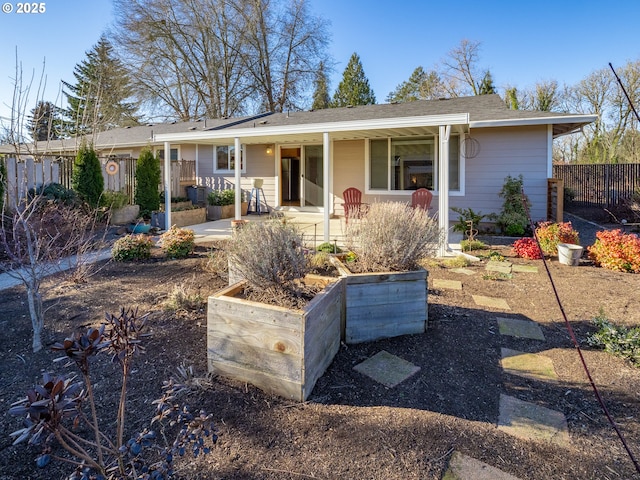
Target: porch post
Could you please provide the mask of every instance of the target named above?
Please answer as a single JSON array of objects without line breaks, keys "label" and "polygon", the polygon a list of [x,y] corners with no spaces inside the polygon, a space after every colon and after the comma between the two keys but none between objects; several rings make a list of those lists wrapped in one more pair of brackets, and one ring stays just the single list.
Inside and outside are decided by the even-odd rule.
[{"label": "porch post", "polygon": [[[242,199],[241,178],[241,163],[242,161],[241,156],[242,154],[241,149],[240,138],[235,136],[235,146],[234,144],[235,152],[235,220],[241,220],[241,203]],[[245,163],[248,159],[244,159]]]},{"label": "porch post", "polygon": [[438,185],[439,198],[438,199],[438,217],[439,227],[443,234],[442,240],[439,246],[438,255],[444,257],[449,247],[449,142],[451,127],[450,125],[441,125],[439,128],[439,154]]},{"label": "porch post", "polygon": [[169,142],[164,142],[164,184],[165,206],[165,230],[169,230],[171,226],[171,164],[171,150]]},{"label": "porch post", "polygon": [[330,178],[330,141],[328,132],[324,132],[323,135],[323,203],[324,207],[323,214],[323,221],[324,225],[323,232],[323,242],[329,242],[330,236],[330,190],[329,186]]}]

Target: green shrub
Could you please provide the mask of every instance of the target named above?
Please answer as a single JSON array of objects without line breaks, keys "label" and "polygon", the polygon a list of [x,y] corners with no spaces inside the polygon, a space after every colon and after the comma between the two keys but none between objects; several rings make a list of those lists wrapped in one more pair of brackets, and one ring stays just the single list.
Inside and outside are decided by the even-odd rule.
[{"label": "green shrub", "polygon": [[629,360],[636,365],[640,365],[640,327],[629,328],[612,324],[604,315],[602,311],[593,321],[598,329],[596,333],[587,338],[587,342],[592,346],[602,347],[607,352]]},{"label": "green shrub", "polygon": [[112,258],[116,261],[135,261],[150,258],[151,254],[152,242],[150,238],[141,234],[134,235],[128,234],[116,241],[112,249]]},{"label": "green shrub", "polygon": [[502,210],[500,214],[491,216],[495,221],[501,232],[509,236],[522,236],[526,233],[530,233],[529,222],[527,212],[531,205],[527,196],[523,194],[523,176],[519,175],[517,179],[509,175],[505,178],[505,182],[499,194],[500,197],[504,199]]},{"label": "green shrub", "polygon": [[129,203],[129,198],[127,194],[123,192],[119,191],[115,191],[105,190],[100,198],[99,206],[104,207],[111,209],[118,209],[123,207]]},{"label": "green shrub", "polygon": [[640,238],[634,234],[625,234],[619,229],[614,230],[596,232],[596,241],[592,246],[588,247],[589,257],[599,266],[616,271],[635,273],[640,273]]},{"label": "green shrub", "polygon": [[335,254],[342,253],[342,249],[339,247],[334,243],[328,242],[324,242],[317,247],[316,250],[320,252],[332,253]]},{"label": "green shrub", "polygon": [[182,258],[186,257],[193,252],[195,235],[193,230],[189,229],[184,229],[173,226],[160,237],[160,244],[162,249],[169,258]]},{"label": "green shrub", "polygon": [[40,195],[47,200],[58,202],[61,202],[67,205],[71,205],[75,203],[77,199],[77,195],[73,190],[69,189],[58,183],[49,183],[39,187],[34,192],[30,192],[30,194]]},{"label": "green shrub", "polygon": [[84,143],[80,148],[74,162],[72,178],[72,187],[79,196],[93,208],[97,207],[104,188],[104,180],[102,174],[102,167],[95,151],[92,146],[88,146]]},{"label": "green shrub", "polygon": [[453,226],[453,230],[461,233],[467,235],[469,231],[470,227],[470,222],[474,230],[478,230],[479,223],[488,215],[485,215],[480,212],[475,212],[470,208],[464,209],[456,207],[452,207],[451,210],[455,212],[459,215],[457,223]]},{"label": "green shrub", "polygon": [[408,208],[406,204],[399,202],[382,202],[372,204],[367,214],[359,221],[349,223],[347,230],[347,245],[357,256],[357,268],[359,272],[402,271],[411,271],[419,268],[421,260],[425,257],[433,256],[439,247],[442,236],[437,220],[429,216],[425,210]]},{"label": "green shrub", "polygon": [[220,206],[233,205],[235,202],[235,190],[231,189],[224,190],[212,190],[208,195],[208,204],[214,206]]},{"label": "green shrub", "polygon": [[135,203],[140,206],[140,214],[145,218],[150,218],[151,212],[159,210],[160,204],[160,196],[159,187],[161,179],[161,172],[159,158],[155,157],[149,148],[143,148],[137,161],[135,176],[136,183],[135,196]]},{"label": "green shrub", "polygon": [[485,243],[479,240],[461,240],[460,244],[462,251],[481,250],[487,249],[488,247]]},{"label": "green shrub", "polygon": [[579,244],[579,235],[577,231],[572,228],[571,222],[557,223],[550,222],[541,222],[536,229],[535,233],[543,253],[550,256],[556,255],[558,254],[557,247],[559,243]]}]

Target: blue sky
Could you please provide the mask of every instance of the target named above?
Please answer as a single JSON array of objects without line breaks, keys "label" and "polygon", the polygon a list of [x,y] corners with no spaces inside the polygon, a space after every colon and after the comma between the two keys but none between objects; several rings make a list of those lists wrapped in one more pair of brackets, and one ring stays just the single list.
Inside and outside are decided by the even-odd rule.
[{"label": "blue sky", "polygon": [[[333,92],[352,53],[359,53],[366,74],[379,102],[383,102],[390,91],[407,78],[417,66],[432,67],[464,38],[481,42],[480,66],[490,69],[497,87],[509,85],[525,88],[534,85],[536,81],[554,79],[561,84],[574,84],[596,69],[607,67],[609,61],[619,68],[628,61],[640,59],[640,43],[637,32],[640,4],[637,0],[539,0],[524,2],[485,2],[465,0],[450,2],[427,0],[309,0],[314,12],[330,21],[330,52],[336,63],[330,87]],[[14,11],[0,14],[0,30],[3,36],[0,53],[0,117],[9,117],[15,71],[16,48],[25,86],[34,71],[36,79],[29,98],[28,110],[35,106],[37,85],[44,62],[47,81],[44,99],[66,107],[66,102],[58,98],[61,80],[74,81],[73,70],[113,21],[111,0],[49,0],[44,3],[46,11],[42,13],[16,14],[18,2],[9,1]]]}]

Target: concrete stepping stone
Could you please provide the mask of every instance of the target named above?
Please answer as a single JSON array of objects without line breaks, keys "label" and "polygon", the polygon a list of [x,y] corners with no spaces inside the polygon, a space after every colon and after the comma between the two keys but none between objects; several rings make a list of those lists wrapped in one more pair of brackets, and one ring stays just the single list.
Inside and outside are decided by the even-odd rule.
[{"label": "concrete stepping stone", "polygon": [[508,373],[535,380],[550,381],[557,381],[558,377],[554,368],[552,359],[541,354],[523,352],[506,348],[501,348],[501,365],[504,371]]},{"label": "concrete stepping stone", "polygon": [[419,371],[420,367],[413,364],[401,358],[382,350],[375,355],[355,366],[353,369],[392,389],[396,386]]},{"label": "concrete stepping stone", "polygon": [[478,460],[458,452],[454,452],[450,460],[448,469],[444,475],[443,480],[517,480],[519,479],[496,468]]},{"label": "concrete stepping stone", "polygon": [[454,268],[456,269],[451,269],[452,272],[469,276],[474,275],[477,273],[473,270],[465,268]]},{"label": "concrete stepping stone", "polygon": [[517,273],[538,273],[538,267],[533,265],[513,265],[512,268],[512,272]]},{"label": "concrete stepping stone", "polygon": [[569,438],[567,422],[563,413],[509,396],[501,394],[500,399],[498,429],[518,438],[550,442],[562,446],[569,446]]},{"label": "concrete stepping stone", "polygon": [[437,279],[433,279],[433,284],[434,288],[441,289],[462,290],[462,282],[458,280]]},{"label": "concrete stepping stone", "polygon": [[545,341],[544,334],[537,323],[529,320],[524,320],[509,318],[504,318],[498,317],[497,320],[500,334],[519,338],[523,338],[539,340]]},{"label": "concrete stepping stone", "polygon": [[490,260],[486,265],[485,270],[490,271],[507,274],[510,274],[512,271],[512,263],[503,261]]},{"label": "concrete stepping stone", "polygon": [[479,306],[500,309],[507,310],[511,310],[508,304],[505,299],[484,296],[478,295],[472,295],[474,302]]}]

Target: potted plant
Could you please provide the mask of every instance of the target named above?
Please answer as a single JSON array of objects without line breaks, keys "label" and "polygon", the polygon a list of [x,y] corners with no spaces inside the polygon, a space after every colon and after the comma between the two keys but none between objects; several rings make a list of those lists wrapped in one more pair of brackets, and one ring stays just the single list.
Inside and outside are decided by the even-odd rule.
[{"label": "potted plant", "polygon": [[99,204],[106,209],[109,216],[110,223],[116,225],[127,224],[133,222],[139,215],[140,208],[139,205],[129,205],[129,196],[125,193],[121,191],[111,191],[107,190],[102,193]]},{"label": "potted plant", "polygon": [[213,190],[208,194],[207,201],[208,205],[207,210],[207,220],[218,220],[224,218],[230,218],[234,216],[235,189],[226,189],[224,190]]},{"label": "potted plant", "polygon": [[443,236],[435,219],[422,209],[413,209],[401,202],[384,202],[371,205],[368,212],[360,221],[350,223],[347,230],[347,247],[353,252],[344,263],[334,259],[345,278],[345,320],[343,336],[346,343],[358,343],[407,334],[424,333],[427,323],[427,271],[419,265],[422,259],[435,254]]},{"label": "potted plant", "polygon": [[235,232],[227,248],[230,264],[245,279],[226,288],[209,297],[207,316],[207,351],[209,371],[251,383],[270,392],[299,401],[307,400],[316,382],[333,360],[340,346],[342,299],[341,279],[308,275],[310,263],[302,243],[302,238],[293,227],[278,221],[250,222]]}]

